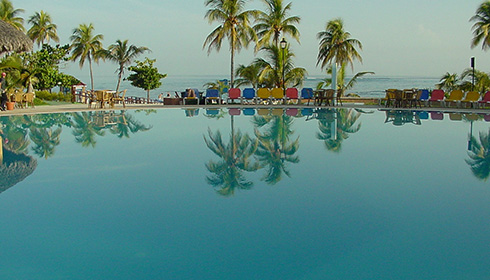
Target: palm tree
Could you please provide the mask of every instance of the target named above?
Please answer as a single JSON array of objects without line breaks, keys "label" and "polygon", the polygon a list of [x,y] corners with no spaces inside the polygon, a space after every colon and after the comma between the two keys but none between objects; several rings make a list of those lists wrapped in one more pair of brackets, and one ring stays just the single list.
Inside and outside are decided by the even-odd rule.
[{"label": "palm tree", "polygon": [[485,181],[489,178],[490,174],[490,131],[487,133],[481,132],[479,136],[479,141],[473,136],[471,136],[471,149],[468,153],[470,159],[465,160],[470,167],[474,175],[479,179]]},{"label": "palm tree", "polygon": [[252,64],[248,66],[242,65],[241,65],[237,68],[236,72],[236,76],[240,77],[235,81],[235,86],[238,87],[245,85],[250,85],[254,88],[258,88],[260,83],[260,81],[259,77],[261,69],[260,65],[256,64]]},{"label": "palm tree", "polygon": [[[294,53],[287,48],[283,50],[275,45],[263,46],[262,50],[266,52],[265,58],[258,58],[252,63],[261,69],[259,76],[260,83],[268,87],[274,87],[281,88],[288,85],[295,86],[302,84],[307,74],[306,69],[294,66],[292,59],[294,57]],[[283,72],[284,74],[284,82],[283,79]]]},{"label": "palm tree", "polygon": [[[474,70],[470,68],[466,68],[461,75],[459,88],[464,91],[470,91],[474,90],[482,94],[490,89],[490,75],[484,72],[478,70],[472,71]],[[474,81],[474,87],[473,84],[473,79]]]},{"label": "palm tree", "polygon": [[73,130],[72,132],[75,138],[75,142],[79,143],[84,147],[88,147],[90,146],[95,147],[97,142],[96,140],[96,136],[104,136],[105,132],[101,128],[97,127],[93,121],[93,112],[79,112],[72,114],[73,120],[72,124]]},{"label": "palm tree", "polygon": [[122,137],[128,138],[130,137],[130,133],[135,134],[140,131],[144,132],[149,130],[153,127],[150,126],[146,126],[137,120],[131,115],[124,113],[126,112],[121,112],[116,118],[116,124],[112,126],[109,130],[111,134],[117,135],[118,138],[124,138]]},{"label": "palm tree", "polygon": [[320,40],[319,51],[317,59],[317,65],[321,65],[322,69],[333,63],[340,65],[347,63],[351,65],[352,69],[354,60],[356,59],[362,62],[362,58],[356,48],[362,51],[362,45],[359,40],[351,38],[351,33],[344,31],[343,19],[338,18],[327,22],[325,30],[318,33],[316,37]]},{"label": "palm tree", "polygon": [[445,91],[445,92],[449,92],[451,91],[459,88],[460,79],[459,79],[458,75],[459,74],[446,72],[441,78],[438,84],[436,84],[436,87]]},{"label": "palm tree", "polygon": [[220,49],[224,38],[227,37],[230,45],[231,61],[231,75],[230,84],[232,88],[234,84],[234,63],[235,53],[240,51],[244,47],[248,47],[249,42],[252,40],[256,41],[256,36],[252,27],[250,27],[250,19],[256,15],[258,11],[250,10],[244,11],[244,7],[247,1],[245,0],[206,0],[205,5],[210,8],[206,13],[205,17],[209,20],[209,23],[218,22],[220,25],[213,30],[207,37],[202,48],[205,48],[208,44],[208,55],[214,47],[218,52]]},{"label": "palm tree", "polygon": [[143,47],[138,47],[134,45],[128,46],[128,40],[120,41],[122,40],[117,40],[115,44],[110,45],[107,50],[103,51],[103,56],[107,59],[116,62],[119,66],[117,70],[118,76],[118,80],[116,90],[117,93],[119,91],[120,85],[125,68],[131,64],[135,58],[146,51],[151,51],[147,47],[141,46]]},{"label": "palm tree", "polygon": [[94,30],[92,23],[88,24],[80,24],[79,27],[74,29],[71,37],[69,38],[72,42],[72,60],[75,61],[78,59],[80,68],[82,68],[87,59],[89,63],[89,67],[91,82],[91,88],[93,91],[94,87],[92,64],[92,60],[97,63],[101,57],[103,47],[102,45],[103,35],[99,34],[95,35],[93,34]]},{"label": "palm tree", "polygon": [[266,12],[258,11],[257,24],[253,27],[257,33],[257,35],[260,39],[257,46],[257,49],[272,42],[276,47],[279,47],[279,38],[287,34],[299,42],[300,33],[294,24],[299,24],[301,19],[299,16],[294,16],[288,17],[288,13],[292,7],[292,3],[288,3],[285,7],[282,0],[263,0],[267,7]]},{"label": "palm tree", "polygon": [[34,15],[29,18],[28,23],[33,25],[28,31],[27,34],[29,38],[38,44],[38,46],[42,46],[46,42],[47,44],[51,40],[56,41],[54,42],[59,42],[59,38],[57,34],[57,25],[53,23],[50,15],[41,10],[40,12],[36,12]]},{"label": "palm tree", "polygon": [[475,22],[472,27],[473,33],[473,38],[471,44],[472,48],[476,47],[481,41],[483,50],[487,50],[490,46],[490,1],[484,1],[478,8],[474,16],[469,19]]},{"label": "palm tree", "polygon": [[24,12],[24,10],[22,9],[14,9],[13,4],[8,0],[1,0],[0,3],[0,19],[10,24],[20,31],[25,31],[25,29],[23,25],[24,20],[20,17],[18,17],[18,14]]},{"label": "palm tree", "polygon": [[[346,75],[345,73],[346,63],[343,63],[337,74],[336,85],[337,83],[337,90],[340,96],[343,96],[343,93],[348,90],[354,87],[358,80],[360,78],[368,74],[372,74],[374,75],[375,73],[371,71],[365,71],[356,73],[346,84],[345,81]],[[325,79],[318,83],[317,85],[317,89],[320,89],[328,87],[332,82],[332,78],[325,78]],[[333,70],[331,64],[327,69],[327,74],[332,74]]]},{"label": "palm tree", "polygon": [[33,150],[35,154],[46,159],[53,156],[55,151],[55,147],[60,144],[60,137],[62,130],[59,126],[54,132],[52,128],[30,128],[30,138],[35,144]]}]

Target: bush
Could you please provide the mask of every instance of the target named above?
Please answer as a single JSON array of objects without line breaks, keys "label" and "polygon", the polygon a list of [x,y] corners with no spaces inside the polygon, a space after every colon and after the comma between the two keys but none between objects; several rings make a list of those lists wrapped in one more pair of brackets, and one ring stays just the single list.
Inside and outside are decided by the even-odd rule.
[{"label": "bush", "polygon": [[71,102],[71,94],[68,94],[66,95],[61,92],[57,93],[51,93],[48,91],[36,91],[36,98],[46,101],[56,101],[67,102]]}]

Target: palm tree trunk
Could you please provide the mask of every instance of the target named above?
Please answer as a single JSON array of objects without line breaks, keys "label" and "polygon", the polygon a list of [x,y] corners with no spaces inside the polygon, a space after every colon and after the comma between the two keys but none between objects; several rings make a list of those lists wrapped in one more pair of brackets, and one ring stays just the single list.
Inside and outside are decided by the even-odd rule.
[{"label": "palm tree trunk", "polygon": [[94,83],[93,74],[92,67],[92,63],[90,55],[88,56],[89,66],[90,75],[91,83],[91,89],[93,92],[94,88]]},{"label": "palm tree trunk", "polygon": [[235,53],[234,47],[234,43],[232,44],[231,57],[231,76],[230,87],[233,88],[234,82],[234,51]]},{"label": "palm tree trunk", "polygon": [[150,90],[147,90],[147,102],[149,105],[150,101]]},{"label": "palm tree trunk", "polygon": [[123,68],[121,67],[120,67],[118,75],[118,82],[116,88],[116,93],[119,92],[120,85],[122,77]]}]

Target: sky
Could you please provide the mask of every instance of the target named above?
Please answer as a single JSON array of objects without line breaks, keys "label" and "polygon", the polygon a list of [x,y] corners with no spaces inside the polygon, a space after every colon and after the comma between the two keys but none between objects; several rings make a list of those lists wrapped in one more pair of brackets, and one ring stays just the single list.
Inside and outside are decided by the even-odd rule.
[{"label": "sky", "polygon": [[[297,26],[301,34],[299,43],[285,36],[295,54],[295,66],[306,68],[310,77],[325,77],[324,71],[316,66],[319,42],[315,35],[324,29],[327,21],[337,18],[343,18],[345,30],[362,43],[363,48],[360,52],[364,63],[355,63],[354,72],[373,71],[379,76],[441,77],[445,72],[460,73],[469,66],[472,55],[476,60],[476,69],[490,73],[490,52],[482,51],[481,46],[471,49],[472,27],[473,23],[469,21],[482,1],[470,0],[413,0],[409,1],[375,0],[368,1],[362,0],[284,0],[285,4],[292,2],[290,15],[301,16],[301,23]],[[51,15],[53,21],[57,26],[61,44],[67,44],[74,28],[83,23],[93,23],[96,34],[104,34],[104,48],[118,40],[128,39],[130,44],[149,47],[152,52],[139,57],[142,61],[145,56],[155,59],[159,72],[174,76],[187,75],[222,75],[224,79],[230,76],[230,53],[228,44],[224,43],[220,52],[213,51],[209,56],[203,45],[206,37],[219,23],[208,23],[204,16],[207,10],[204,0],[121,0],[114,1],[100,0],[45,0],[11,0],[14,7],[26,10],[20,15],[26,20],[25,25],[28,29],[27,19],[35,13],[43,10]],[[249,65],[257,55],[252,48],[242,50],[236,57],[235,65]],[[117,67],[113,62],[102,62],[94,67],[94,75],[113,75]],[[88,76],[88,66],[80,69],[77,62],[66,65],[65,72],[82,78]],[[262,0],[248,1],[247,9],[266,10]]]}]

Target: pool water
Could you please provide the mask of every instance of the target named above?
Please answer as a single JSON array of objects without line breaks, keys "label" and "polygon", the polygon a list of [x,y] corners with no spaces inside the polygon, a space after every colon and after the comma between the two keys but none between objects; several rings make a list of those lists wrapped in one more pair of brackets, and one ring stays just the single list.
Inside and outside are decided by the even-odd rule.
[{"label": "pool water", "polygon": [[227,109],[209,110],[201,108],[78,113],[5,117],[1,118],[2,156],[0,187],[0,279],[486,279],[490,273],[490,182],[490,123],[486,115],[341,109],[304,110],[298,109]]}]

